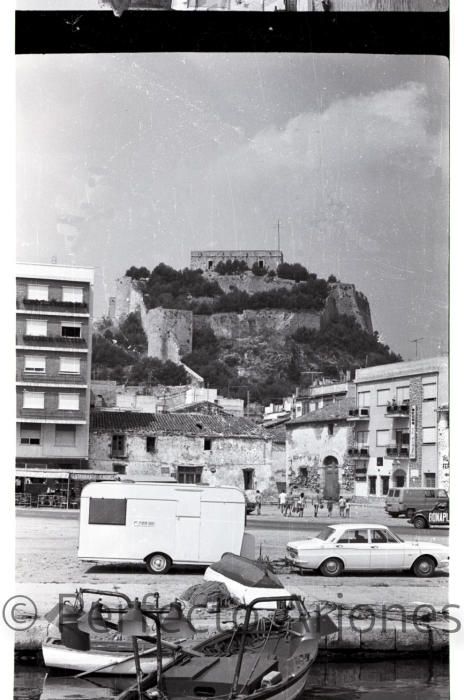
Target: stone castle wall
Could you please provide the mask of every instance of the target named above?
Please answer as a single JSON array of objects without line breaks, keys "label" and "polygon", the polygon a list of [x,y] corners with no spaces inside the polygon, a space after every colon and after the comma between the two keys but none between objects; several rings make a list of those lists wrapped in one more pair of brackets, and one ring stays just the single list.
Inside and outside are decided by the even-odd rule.
[{"label": "stone castle wall", "polygon": [[246,262],[250,269],[254,263],[262,264],[262,266],[275,271],[279,264],[283,263],[283,255],[280,250],[217,250],[213,251],[203,250],[191,251],[191,260],[190,265],[191,269],[200,269],[204,271],[213,270],[217,263],[235,259]]},{"label": "stone castle wall", "polygon": [[193,315],[191,311],[157,307],[148,311],[142,316],[144,329],[148,339],[148,356],[156,357],[163,361],[168,360],[179,363],[182,356],[190,353],[192,349]]},{"label": "stone castle wall", "polygon": [[193,320],[193,329],[209,327],[218,338],[235,339],[270,333],[284,333],[290,335],[302,326],[319,330],[320,326],[320,316],[319,312],[303,311],[294,312],[276,309],[265,309],[261,310],[245,310],[241,313],[220,313],[209,315],[194,315]]},{"label": "stone castle wall", "polygon": [[368,299],[360,292],[358,292],[353,284],[339,283],[340,282],[331,284],[329,294],[324,309],[321,313],[321,326],[325,326],[331,321],[335,319],[337,315],[345,315],[353,317],[363,329],[372,334],[373,329]]}]

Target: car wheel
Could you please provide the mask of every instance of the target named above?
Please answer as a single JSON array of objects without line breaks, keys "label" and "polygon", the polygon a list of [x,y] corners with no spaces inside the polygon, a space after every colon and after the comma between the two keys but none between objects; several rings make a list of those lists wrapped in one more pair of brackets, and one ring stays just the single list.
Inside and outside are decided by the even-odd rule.
[{"label": "car wheel", "polygon": [[406,517],[407,519],[411,519],[414,516],[415,510],[410,508],[406,510]]},{"label": "car wheel", "polygon": [[422,529],[427,527],[427,523],[426,519],[422,516],[418,516],[414,519],[413,523],[414,527],[418,529]]},{"label": "car wheel", "polygon": [[166,555],[162,553],[153,553],[146,558],[145,561],[147,569],[151,574],[166,574],[170,569],[172,565],[172,560]]},{"label": "car wheel", "polygon": [[436,564],[432,557],[428,556],[422,556],[417,559],[414,563],[412,569],[415,576],[425,578],[432,576],[435,570]]},{"label": "car wheel", "polygon": [[341,560],[337,558],[329,558],[322,563],[320,567],[320,571],[323,576],[332,577],[338,576],[342,573],[344,568],[343,564]]}]

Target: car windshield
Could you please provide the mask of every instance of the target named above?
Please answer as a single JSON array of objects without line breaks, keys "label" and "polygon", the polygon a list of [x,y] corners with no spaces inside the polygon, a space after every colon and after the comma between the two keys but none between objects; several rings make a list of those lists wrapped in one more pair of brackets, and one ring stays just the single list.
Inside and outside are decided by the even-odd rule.
[{"label": "car windshield", "polygon": [[326,540],[334,534],[335,530],[331,527],[326,527],[318,533],[315,537],[316,539],[325,540]]}]

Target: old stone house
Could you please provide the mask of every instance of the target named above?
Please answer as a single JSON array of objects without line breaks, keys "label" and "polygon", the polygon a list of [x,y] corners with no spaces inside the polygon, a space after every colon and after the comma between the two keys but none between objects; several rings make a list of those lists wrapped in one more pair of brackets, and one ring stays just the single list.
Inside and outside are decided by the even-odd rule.
[{"label": "old stone house", "polygon": [[325,498],[337,498],[341,492],[351,493],[354,489],[355,474],[353,461],[348,453],[353,441],[353,430],[349,418],[349,411],[355,407],[355,400],[349,396],[338,400],[288,422],[286,428],[287,485],[312,490],[318,489]]},{"label": "old stone house", "polygon": [[96,470],[121,473],[136,480],[154,480],[171,477],[182,483],[206,483],[212,485],[232,485],[244,489],[259,489],[263,492],[276,492],[275,481],[272,471],[272,441],[260,426],[247,419],[228,415],[192,413],[162,413],[154,414],[125,411],[95,411],[91,414],[89,467]]}]

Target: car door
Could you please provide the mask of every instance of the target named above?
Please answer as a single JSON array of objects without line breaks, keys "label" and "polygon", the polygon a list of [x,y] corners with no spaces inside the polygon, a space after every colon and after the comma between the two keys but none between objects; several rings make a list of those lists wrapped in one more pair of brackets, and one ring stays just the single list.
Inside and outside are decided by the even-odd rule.
[{"label": "car door", "polygon": [[386,528],[371,528],[369,532],[370,534],[370,565],[372,569],[395,570],[405,567],[405,556],[404,543],[398,541],[390,531]]},{"label": "car door", "polygon": [[370,546],[367,528],[355,528],[351,529],[347,528],[338,538],[334,546],[335,550],[334,554],[339,554],[344,561],[346,570],[353,569],[368,569],[370,565]]}]

